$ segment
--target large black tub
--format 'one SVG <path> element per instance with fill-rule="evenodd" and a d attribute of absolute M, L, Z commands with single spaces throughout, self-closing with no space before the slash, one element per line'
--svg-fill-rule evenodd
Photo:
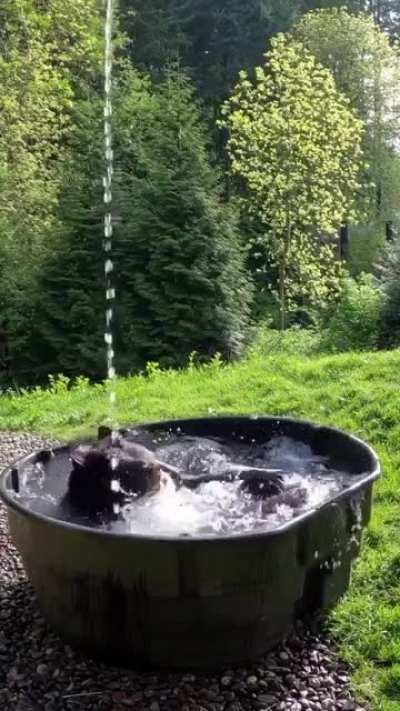
<path fill-rule="evenodd" d="M 285 636 L 297 616 L 328 609 L 347 591 L 352 563 L 359 551 L 362 531 L 370 519 L 373 482 L 379 475 L 379 463 L 373 451 L 361 441 L 338 430 L 297 421 L 263 417 L 234 417 L 170 422 L 146 425 L 146 432 L 182 432 L 190 436 L 213 437 L 232 442 L 265 443 L 278 436 L 286 436 L 310 446 L 316 454 L 328 458 L 333 468 L 348 475 L 347 485 L 321 506 L 304 512 L 272 530 L 219 536 L 206 535 L 189 538 L 116 533 L 58 520 L 46 514 L 33 511 L 16 493 L 36 461 L 42 462 L 45 477 L 68 476 L 69 447 L 56 448 L 51 456 L 37 452 L 2 474 L 0 494 L 8 510 L 10 530 L 48 622 L 63 638 L 95 655 L 130 666 L 169 668 L 215 668 L 253 660 L 267 651 Z"/>

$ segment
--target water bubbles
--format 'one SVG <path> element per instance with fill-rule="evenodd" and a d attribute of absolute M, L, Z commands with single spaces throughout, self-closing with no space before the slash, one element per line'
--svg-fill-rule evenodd
<path fill-rule="evenodd" d="M 256 462 L 267 471 L 274 470 L 283 463 L 284 492 L 273 499 L 259 499 L 241 490 L 241 481 L 234 477 L 232 481 L 211 481 L 201 484 L 196 488 L 177 488 L 171 478 L 167 477 L 168 485 L 155 495 L 131 503 L 127 510 L 122 509 L 123 520 L 120 524 L 121 530 L 128 525 L 130 533 L 150 533 L 162 535 L 194 536 L 204 534 L 223 535 L 247 532 L 271 530 L 290 521 L 295 516 L 319 506 L 340 490 L 342 483 L 341 475 L 328 469 L 326 461 L 314 454 L 311 448 L 287 437 L 277 437 L 265 444 L 253 442 L 247 444 L 238 438 L 236 442 L 224 443 L 211 439 L 186 436 L 176 430 L 175 434 L 171 433 L 168 441 L 160 444 L 156 452 L 159 460 L 190 476 L 217 475 L 227 470 L 240 471 Z M 296 492 L 305 491 L 305 496 L 296 502 Z M 285 492 L 292 492 L 291 505 L 285 499 Z M 315 560 L 319 559 L 319 552 L 315 551 Z M 339 565 L 341 561 L 334 561 L 335 565 Z"/>

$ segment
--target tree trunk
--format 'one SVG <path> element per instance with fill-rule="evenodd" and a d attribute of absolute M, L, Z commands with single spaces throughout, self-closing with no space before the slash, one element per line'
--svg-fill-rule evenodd
<path fill-rule="evenodd" d="M 289 224 L 288 226 L 280 262 L 279 275 L 279 285 L 280 307 L 280 330 L 282 334 L 286 328 L 286 280 L 287 258 L 291 240 L 291 225 Z"/>
<path fill-rule="evenodd" d="M 282 334 L 285 330 L 286 324 L 286 315 L 285 292 L 286 264 L 286 259 L 283 254 L 281 261 L 279 273 L 279 284 L 280 306 L 280 330 Z"/>
<path fill-rule="evenodd" d="M 388 221 L 385 223 L 386 239 L 388 242 L 392 242 L 394 240 L 395 234 L 393 223 L 392 221 Z"/>
<path fill-rule="evenodd" d="M 350 254 L 350 243 L 349 226 L 347 222 L 346 224 L 341 227 L 340 232 L 340 256 L 342 261 L 348 261 Z"/>

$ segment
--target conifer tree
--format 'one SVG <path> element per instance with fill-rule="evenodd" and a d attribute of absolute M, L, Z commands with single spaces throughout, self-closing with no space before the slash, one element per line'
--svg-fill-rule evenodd
<path fill-rule="evenodd" d="M 103 202 L 102 173 L 103 169 L 102 146 L 101 102 L 93 100 L 80 110 L 81 122 L 77 138 L 77 149 L 74 158 L 64 172 L 64 183 L 58 207 L 59 227 L 52 236 L 38 281 L 36 314 L 37 327 L 33 335 L 31 348 L 38 355 L 37 372 L 43 382 L 49 374 L 56 372 L 72 377 L 83 374 L 96 379 L 104 378 L 106 373 L 104 346 L 105 302 L 103 238 Z"/>
<path fill-rule="evenodd" d="M 126 368 L 142 367 L 149 360 L 158 361 L 164 366 L 185 365 L 193 350 L 207 358 L 219 352 L 226 358 L 238 356 L 242 351 L 245 335 L 250 289 L 244 274 L 243 255 L 239 242 L 235 216 L 229 206 L 222 203 L 218 180 L 209 160 L 204 129 L 201 123 L 199 108 L 188 80 L 178 72 L 170 70 L 165 81 L 156 89 L 132 71 L 121 91 L 121 100 L 118 108 L 120 148 L 117 152 L 120 223 L 117 240 L 118 256 L 117 267 L 119 312 L 118 317 L 123 351 L 127 359 Z"/>

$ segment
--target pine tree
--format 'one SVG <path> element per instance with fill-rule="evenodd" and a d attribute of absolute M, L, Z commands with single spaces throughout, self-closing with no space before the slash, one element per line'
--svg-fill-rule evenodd
<path fill-rule="evenodd" d="M 104 347 L 105 302 L 103 239 L 103 213 L 102 177 L 103 171 L 102 142 L 102 103 L 93 96 L 89 102 L 80 106 L 80 122 L 76 130 L 76 151 L 74 157 L 64 172 L 64 183 L 58 207 L 59 226 L 48 245 L 48 250 L 38 282 L 36 312 L 37 326 L 33 335 L 31 347 L 37 355 L 36 375 L 43 382 L 49 374 L 57 372 L 72 377 L 83 374 L 101 380 L 106 374 Z"/>
<path fill-rule="evenodd" d="M 119 208 L 121 222 L 117 237 L 118 318 L 121 347 L 126 359 L 125 368 L 134 369 L 142 366 L 148 361 L 158 361 L 164 366 L 185 366 L 193 350 L 205 357 L 212 357 L 217 351 L 227 358 L 238 356 L 242 351 L 245 335 L 250 289 L 244 274 L 243 259 L 234 215 L 230 207 L 221 203 L 221 193 L 215 173 L 209 161 L 204 130 L 200 118 L 200 111 L 188 80 L 178 72 L 169 71 L 166 80 L 155 89 L 132 72 L 122 89 L 119 109 L 119 146 L 117 162 L 121 169 L 119 177 Z"/>
<path fill-rule="evenodd" d="M 151 73 L 153 78 L 159 79 L 169 61 L 179 58 L 181 65 L 187 68 L 202 98 L 209 106 L 216 107 L 229 95 L 241 69 L 249 69 L 261 60 L 268 39 L 278 32 L 289 29 L 300 12 L 299 3 L 293 0 L 207 0 L 134 0 L 121 0 L 122 26 L 132 40 L 130 51 L 134 65 Z"/>
<path fill-rule="evenodd" d="M 193 350 L 206 359 L 219 351 L 226 359 L 241 354 L 245 336 L 250 289 L 245 277 L 235 218 L 228 206 L 222 204 L 217 179 L 209 161 L 200 113 L 187 80 L 172 72 L 159 88 L 130 70 L 122 81 L 114 112 L 115 122 L 116 173 L 114 190 L 116 313 L 114 324 L 116 339 L 116 365 L 120 373 L 138 371 L 150 361 L 157 361 L 163 366 L 185 366 Z M 71 377 L 83 374 L 99 380 L 105 376 L 104 336 L 105 311 L 102 184 L 101 107 L 93 98 L 80 109 L 80 128 L 76 137 L 77 152 L 66 173 L 59 211 L 60 230 L 52 239 L 38 285 L 36 315 L 37 325 L 30 349 L 37 359 L 36 376 L 43 381 L 49 373 L 60 372 Z"/>

